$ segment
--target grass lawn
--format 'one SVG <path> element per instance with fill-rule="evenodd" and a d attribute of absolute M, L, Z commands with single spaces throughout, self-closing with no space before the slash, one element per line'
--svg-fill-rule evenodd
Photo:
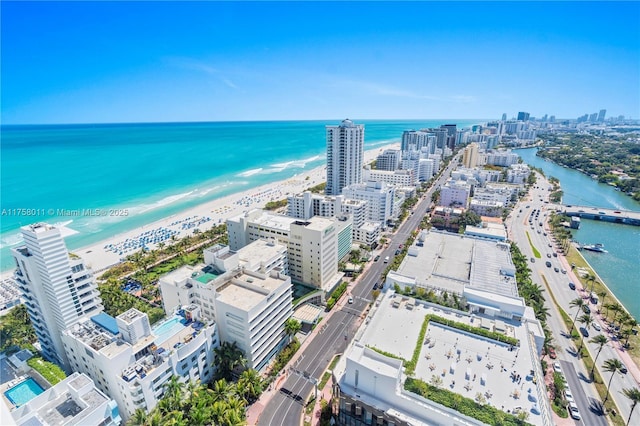
<path fill-rule="evenodd" d="M 534 256 L 539 259 L 541 258 L 541 254 L 540 253 L 532 243 L 531 240 L 528 230 L 526 233 L 528 240 L 533 252 Z"/>

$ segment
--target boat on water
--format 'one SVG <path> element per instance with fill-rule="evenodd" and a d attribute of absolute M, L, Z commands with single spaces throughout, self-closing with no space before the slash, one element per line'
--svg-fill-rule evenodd
<path fill-rule="evenodd" d="M 582 245 L 580 248 L 585 250 L 592 251 L 596 252 L 607 253 L 608 251 L 604 249 L 604 245 L 599 243 L 595 243 L 597 244 L 587 245 Z"/>

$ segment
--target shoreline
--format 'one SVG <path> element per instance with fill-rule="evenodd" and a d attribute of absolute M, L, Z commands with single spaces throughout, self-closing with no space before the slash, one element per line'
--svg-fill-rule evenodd
<path fill-rule="evenodd" d="M 152 222 L 139 226 L 104 239 L 96 243 L 68 251 L 82 258 L 87 266 L 97 275 L 109 268 L 122 262 L 124 258 L 146 247 L 151 250 L 157 248 L 159 244 L 169 243 L 174 239 L 180 239 L 193 234 L 195 230 L 206 230 L 225 223 L 228 218 L 237 216 L 251 210 L 264 207 L 267 202 L 285 199 L 289 196 L 297 194 L 326 181 L 326 164 L 310 170 L 302 172 L 283 180 L 257 186 L 194 206 Z M 399 148 L 399 143 L 392 143 L 364 151 L 364 164 L 369 164 L 385 149 Z M 1 278 L 10 277 L 13 273 L 13 268 L 0 273 Z M 63 228 L 62 230 L 73 231 L 73 228 Z"/>

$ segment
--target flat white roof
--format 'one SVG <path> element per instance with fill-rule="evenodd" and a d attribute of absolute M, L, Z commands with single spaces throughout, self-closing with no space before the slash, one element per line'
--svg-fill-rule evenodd
<path fill-rule="evenodd" d="M 256 277 L 252 275 L 242 274 L 237 277 L 232 279 L 220 286 L 217 290 L 218 295 L 217 299 L 219 302 L 227 304 L 248 312 L 264 300 L 274 291 L 282 285 L 285 279 L 268 276 L 264 278 Z"/>

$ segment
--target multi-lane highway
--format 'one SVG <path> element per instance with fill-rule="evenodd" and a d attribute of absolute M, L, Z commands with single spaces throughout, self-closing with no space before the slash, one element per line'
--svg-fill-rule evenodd
<path fill-rule="evenodd" d="M 573 320 L 578 308 L 569 306 L 571 301 L 580 297 L 590 306 L 594 320 L 600 326 L 601 332 L 590 327 L 586 330 L 589 334 L 588 340 L 597 334 L 603 333 L 611 339 L 603 348 L 597 360 L 598 368 L 606 359 L 615 358 L 620 359 L 619 343 L 611 338 L 596 312 L 597 306 L 589 302 L 587 291 L 581 291 L 581 285 L 574 276 L 571 267 L 562 256 L 547 227 L 549 184 L 538 174 L 538 183 L 531 190 L 529 198 L 516 206 L 507 221 L 510 239 L 516 242 L 523 254 L 530 258 L 531 279 L 544 289 L 550 289 L 556 302 Z M 567 335 L 567 330 L 550 296 L 546 295 L 546 304 L 551 315 L 547 321 L 555 339 L 555 344 L 559 347 L 558 356 L 562 361 L 563 373 L 573 393 L 582 416 L 581 423 L 587 425 L 606 424 L 599 397 L 582 362 L 577 357 L 575 344 Z M 637 386 L 631 374 L 616 373 L 612 383 L 611 396 L 617 404 L 624 419 L 630 414 L 630 401 L 620 393 L 622 389 Z M 585 343 L 593 358 L 598 350 L 597 344 Z M 640 424 L 640 412 L 634 412 L 631 424 Z M 540 252 L 542 258 L 535 258 L 531 244 Z M 607 383 L 611 373 L 604 373 L 603 377 Z M 570 287 L 570 281 L 577 286 L 575 290 Z M 585 326 L 579 323 L 575 324 L 578 329 Z"/>
<path fill-rule="evenodd" d="M 378 283 L 381 274 L 387 265 L 381 260 L 388 256 L 392 259 L 399 244 L 404 244 L 411 233 L 417 229 L 431 201 L 431 195 L 449 176 L 458 161 L 457 155 L 431 187 L 422 197 L 414 208 L 415 214 L 410 215 L 391 237 L 388 245 L 375 253 L 380 256 L 380 260 L 371 263 L 360 277 L 355 285 L 347 291 L 353 298 L 353 303 L 339 303 L 334 307 L 335 311 L 322 323 L 317 327 L 315 333 L 309 337 L 310 341 L 299 356 L 293 368 L 297 373 L 289 372 L 286 379 L 264 408 L 258 420 L 258 425 L 296 425 L 300 423 L 304 404 L 313 390 L 312 380 L 319 380 L 335 354 L 342 353 L 357 330 L 358 320 L 369 305 L 374 284 Z"/>

